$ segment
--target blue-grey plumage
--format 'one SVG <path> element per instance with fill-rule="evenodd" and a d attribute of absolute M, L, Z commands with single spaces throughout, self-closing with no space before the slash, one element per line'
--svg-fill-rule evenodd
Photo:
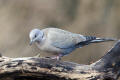
<path fill-rule="evenodd" d="M 31 40 L 30 44 L 33 44 L 31 43 L 35 42 L 39 49 L 40 49 L 47 52 L 53 53 L 59 56 L 56 57 L 54 58 L 60 59 L 61 57 L 70 53 L 77 48 L 78 48 L 82 47 L 91 43 L 95 43 L 109 41 L 114 41 L 115 39 L 102 38 L 98 38 L 91 36 L 82 36 L 84 35 L 74 33 L 60 29 L 56 28 L 48 28 L 40 30 L 38 29 L 33 29 L 30 33 L 29 38 L 30 36 L 30 42 Z"/>

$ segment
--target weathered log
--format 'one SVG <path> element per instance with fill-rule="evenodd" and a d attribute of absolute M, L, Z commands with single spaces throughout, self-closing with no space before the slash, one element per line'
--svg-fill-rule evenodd
<path fill-rule="evenodd" d="M 65 62 L 59 61 L 58 61 L 51 59 L 47 58 L 31 57 L 16 58 L 12 58 L 1 56 L 0 59 L 0 80 L 43 80 L 41 79 L 46 80 L 117 80 L 119 78 L 120 74 L 120 41 L 118 41 L 112 49 L 107 53 L 99 60 L 94 63 L 93 63 L 89 65 L 77 64 L 78 63 L 69 62 L 63 61 Z"/>

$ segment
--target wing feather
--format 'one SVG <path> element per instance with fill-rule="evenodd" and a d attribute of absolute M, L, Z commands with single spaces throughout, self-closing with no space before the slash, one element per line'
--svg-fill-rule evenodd
<path fill-rule="evenodd" d="M 76 47 L 74 46 L 80 42 L 85 41 L 85 39 L 82 35 L 78 34 L 72 33 L 68 31 L 63 30 L 55 28 L 48 28 L 48 33 L 47 37 L 49 38 L 51 45 L 55 46 L 53 47 L 61 48 L 61 49 L 65 48 Z"/>

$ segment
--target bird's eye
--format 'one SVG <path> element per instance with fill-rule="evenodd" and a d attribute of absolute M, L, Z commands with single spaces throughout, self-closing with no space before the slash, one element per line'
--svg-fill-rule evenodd
<path fill-rule="evenodd" d="M 38 35 L 35 35 L 35 39 L 37 36 Z"/>

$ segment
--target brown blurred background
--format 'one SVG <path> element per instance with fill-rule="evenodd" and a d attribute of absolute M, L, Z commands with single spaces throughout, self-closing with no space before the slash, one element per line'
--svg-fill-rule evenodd
<path fill-rule="evenodd" d="M 85 35 L 91 35 L 101 37 L 118 38 L 119 40 L 120 36 L 120 30 L 119 32 L 120 26 L 120 0 L 0 0 L 0 51 L 4 56 L 15 57 L 21 57 L 25 56 L 25 57 L 38 55 L 36 54 L 41 53 L 41 56 L 49 56 L 43 52 L 40 51 L 35 45 L 29 46 L 29 34 L 30 30 L 34 28 L 38 28 L 42 29 L 48 27 L 55 27 L 67 30 L 72 32 L 79 33 Z M 71 54 L 67 56 L 63 57 L 63 60 L 76 62 L 79 63 L 84 64 L 88 64 L 97 60 L 103 56 L 113 45 L 116 42 L 106 42 L 104 43 L 94 44 L 78 49 Z"/>

